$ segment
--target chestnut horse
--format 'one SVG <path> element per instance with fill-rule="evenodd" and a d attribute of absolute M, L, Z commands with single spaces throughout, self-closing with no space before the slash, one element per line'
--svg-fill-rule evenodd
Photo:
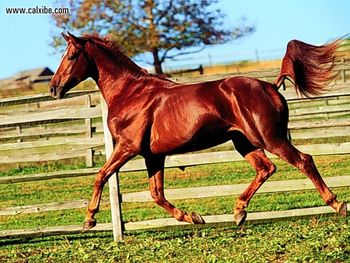
<path fill-rule="evenodd" d="M 277 91 L 287 78 L 294 84 L 297 92 L 307 96 L 316 95 L 325 91 L 325 85 L 336 77 L 333 71 L 336 50 L 339 40 L 318 47 L 295 40 L 289 42 L 282 63 L 281 71 L 274 83 L 247 77 L 231 77 L 224 79 L 193 84 L 179 84 L 165 78 L 149 73 L 135 64 L 121 51 L 120 47 L 112 42 L 94 35 L 79 37 L 62 34 L 67 43 L 67 48 L 61 60 L 59 67 L 51 81 L 50 92 L 53 97 L 60 99 L 64 97 L 65 93 L 82 81 L 90 77 L 95 80 L 108 106 L 108 127 L 116 144 L 113 153 L 97 175 L 83 228 L 87 231 L 96 225 L 95 215 L 98 211 L 103 187 L 113 173 L 118 171 L 124 164 L 137 155 L 143 156 L 148 170 L 151 195 L 156 203 L 178 220 L 194 224 L 201 224 L 205 223 L 202 217 L 194 212 L 188 213 L 177 208 L 165 199 L 163 187 L 165 157 L 172 154 L 200 150 L 214 146 L 230 140 L 234 143 L 235 149 L 256 169 L 256 177 L 237 200 L 234 210 L 234 219 L 239 226 L 244 222 L 247 214 L 245 210 L 254 194 L 259 188 L 275 171 L 276 167 L 264 153 L 264 149 L 293 165 L 311 179 L 324 201 L 340 214 L 345 216 L 347 212 L 346 203 L 338 201 L 322 179 L 310 155 L 301 152 L 295 148 L 287 138 L 288 109 L 286 99 Z"/>

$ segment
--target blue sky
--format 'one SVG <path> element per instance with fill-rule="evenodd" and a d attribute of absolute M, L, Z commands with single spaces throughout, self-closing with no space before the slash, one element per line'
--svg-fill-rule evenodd
<path fill-rule="evenodd" d="M 212 46 L 197 54 L 184 57 L 179 61 L 166 63 L 166 68 L 182 67 L 192 67 L 199 64 L 217 63 L 247 59 L 256 59 L 256 52 L 260 59 L 269 58 L 278 58 L 283 55 L 287 42 L 292 39 L 296 39 L 315 44 L 321 44 L 332 39 L 343 36 L 350 33 L 350 18 L 349 14 L 350 0 L 220 0 L 218 5 L 226 15 L 226 27 L 235 26 L 242 16 L 246 17 L 247 22 L 256 25 L 256 32 L 245 38 L 222 45 Z M 47 0 L 36 1 L 26 0 L 1 0 L 0 5 L 0 33 L 1 37 L 0 60 L 0 78 L 8 77 L 22 70 L 45 66 L 49 66 L 52 70 L 56 69 L 60 60 L 60 54 L 53 54 L 53 49 L 49 46 L 50 38 L 50 32 L 53 26 L 48 15 L 6 15 L 5 7 L 29 7 L 42 6 L 53 7 L 53 1 Z"/>

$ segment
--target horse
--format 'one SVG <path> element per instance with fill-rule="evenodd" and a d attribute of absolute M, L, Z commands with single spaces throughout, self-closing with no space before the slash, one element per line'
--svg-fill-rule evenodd
<path fill-rule="evenodd" d="M 205 224 L 203 217 L 195 212 L 187 212 L 179 209 L 169 202 L 164 195 L 164 165 L 166 156 L 205 149 L 231 140 L 236 149 L 251 165 L 257 172 L 253 181 L 237 199 L 234 208 L 233 220 L 240 226 L 245 222 L 247 214 L 246 209 L 252 197 L 261 186 L 276 171 L 276 165 L 265 155 L 265 150 L 296 167 L 312 181 L 326 204 L 330 206 L 343 217 L 347 214 L 346 202 L 339 202 L 323 180 L 315 165 L 312 156 L 296 149 L 287 138 L 288 130 L 287 126 L 289 115 L 286 100 L 278 91 L 286 79 L 292 82 L 297 93 L 308 97 L 320 94 L 327 90 L 326 85 L 338 75 L 333 71 L 339 39 L 317 47 L 297 40 L 289 41 L 282 63 L 281 70 L 276 80 L 272 83 L 244 76 L 230 77 L 218 80 L 188 84 L 180 84 L 161 76 L 149 73 L 126 56 L 119 45 L 96 34 L 77 37 L 69 33 L 62 36 L 67 43 L 67 47 L 61 59 L 60 64 L 50 83 L 49 92 L 54 98 L 62 99 L 68 91 L 85 79 L 92 78 L 97 84 L 108 107 L 107 123 L 115 144 L 114 151 L 95 177 L 92 196 L 83 225 L 83 230 L 89 230 L 96 225 L 95 215 L 98 211 L 103 188 L 111 175 L 118 172 L 123 165 L 135 156 L 140 155 L 144 158 L 148 173 L 151 196 L 155 202 L 177 220 L 195 224 Z"/>

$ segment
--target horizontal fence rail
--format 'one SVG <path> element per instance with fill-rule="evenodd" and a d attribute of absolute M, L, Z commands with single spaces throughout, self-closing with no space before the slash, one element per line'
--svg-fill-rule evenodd
<path fill-rule="evenodd" d="M 206 223 L 206 224 L 193 225 L 186 223 L 177 221 L 173 218 L 165 218 L 134 222 L 130 222 L 124 223 L 124 229 L 127 231 L 153 230 L 186 229 L 195 229 L 207 227 L 215 227 L 234 226 L 233 214 L 226 214 L 224 215 L 214 215 L 202 216 Z M 285 220 L 308 218 L 315 216 L 329 216 L 334 215 L 334 210 L 328 206 L 321 206 L 323 207 L 318 207 L 295 209 L 280 211 L 256 212 L 248 213 L 246 220 L 246 224 L 258 224 L 282 221 Z M 69 225 L 67 226 L 63 226 L 47 227 L 31 229 L 9 230 L 0 231 L 0 237 L 5 238 L 28 238 L 61 235 L 74 235 L 83 233 L 81 225 Z M 88 232 L 110 232 L 114 229 L 112 223 L 101 223 Z M 347 205 L 347 209 L 350 210 L 350 205 Z"/>
<path fill-rule="evenodd" d="M 174 200 L 195 199 L 228 196 L 238 196 L 247 188 L 249 184 L 236 184 L 234 185 L 204 186 L 199 187 L 172 189 L 165 189 L 165 194 L 168 200 Z M 39 213 L 61 210 L 86 208 L 89 200 L 73 200 L 75 201 L 57 202 L 41 204 L 22 206 L 4 208 L 0 209 L 0 216 L 6 216 L 22 214 Z M 257 194 L 261 194 L 287 192 L 315 190 L 315 187 L 309 179 L 299 179 L 295 180 L 275 181 L 266 182 L 258 191 Z M 125 193 L 121 196 L 123 203 L 144 202 L 152 202 L 153 200 L 149 191 L 143 191 L 139 192 Z M 329 187 L 334 188 L 350 187 L 350 176 L 343 175 L 345 176 L 329 177 L 324 178 L 324 180 Z M 108 204 L 109 200 L 103 200 L 101 204 Z"/>

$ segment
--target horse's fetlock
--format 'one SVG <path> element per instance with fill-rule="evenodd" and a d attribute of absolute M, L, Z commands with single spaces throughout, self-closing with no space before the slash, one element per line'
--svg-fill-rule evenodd
<path fill-rule="evenodd" d="M 183 211 L 179 210 L 175 212 L 174 217 L 177 221 L 184 221 L 185 215 L 188 214 Z"/>

